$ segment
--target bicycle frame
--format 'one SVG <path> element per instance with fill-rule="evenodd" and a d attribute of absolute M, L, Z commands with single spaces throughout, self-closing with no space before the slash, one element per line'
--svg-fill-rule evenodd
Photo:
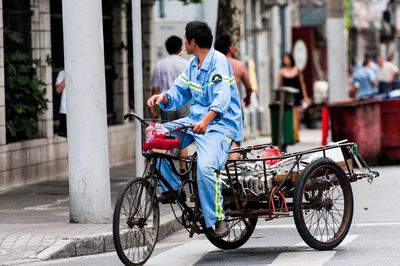
<path fill-rule="evenodd" d="M 191 180 L 190 175 L 194 170 L 195 161 L 198 153 L 195 153 L 189 157 L 189 161 L 187 170 L 183 173 L 178 172 L 173 161 L 173 159 L 160 156 L 161 155 L 155 155 L 149 158 L 145 173 L 149 171 L 150 173 L 149 178 L 153 179 L 155 183 L 162 182 L 166 187 L 168 192 L 170 192 L 179 205 L 183 208 L 184 211 L 188 213 L 193 220 L 194 224 L 198 221 L 198 205 L 193 209 L 186 204 L 185 200 L 181 198 L 168 181 L 164 177 L 159 170 L 160 165 L 162 160 L 166 162 L 171 166 L 170 168 L 174 174 L 178 176 L 183 182 L 182 187 L 185 182 Z"/>

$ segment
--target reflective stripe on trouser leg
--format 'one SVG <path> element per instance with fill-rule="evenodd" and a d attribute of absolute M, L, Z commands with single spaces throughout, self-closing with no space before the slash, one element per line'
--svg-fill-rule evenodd
<path fill-rule="evenodd" d="M 221 222 L 224 218 L 222 202 L 222 193 L 221 195 L 222 190 L 221 185 L 221 181 L 219 178 L 218 171 L 216 170 L 214 170 L 215 180 L 215 211 L 217 216 L 217 220 Z"/>
<path fill-rule="evenodd" d="M 203 135 L 197 134 L 194 135 L 196 143 L 196 147 L 198 155 L 197 168 L 197 180 L 199 196 L 205 220 L 206 226 L 209 227 L 213 226 L 218 221 L 224 219 L 223 204 L 223 199 L 221 194 L 222 188 L 218 173 L 224 166 L 227 160 L 230 147 L 230 139 L 226 138 L 225 134 L 215 131 L 210 131 Z"/>

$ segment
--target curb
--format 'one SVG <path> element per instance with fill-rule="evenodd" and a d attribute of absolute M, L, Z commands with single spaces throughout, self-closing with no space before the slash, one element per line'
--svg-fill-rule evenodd
<path fill-rule="evenodd" d="M 37 254 L 37 258 L 41 260 L 50 260 L 95 254 L 110 252 L 115 250 L 114 246 L 112 233 L 105 233 L 101 235 L 87 237 L 66 239 L 58 241 L 49 247 Z M 182 225 L 176 220 L 173 213 L 161 218 L 161 220 L 157 242 L 158 242 L 178 231 L 183 229 Z"/>

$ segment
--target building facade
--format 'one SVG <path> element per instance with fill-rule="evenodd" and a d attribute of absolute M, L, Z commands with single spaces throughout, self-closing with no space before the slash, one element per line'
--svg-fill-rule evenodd
<path fill-rule="evenodd" d="M 239 58 L 246 63 L 253 78 L 253 86 L 256 90 L 250 107 L 244 109 L 246 128 L 246 137 L 250 138 L 270 134 L 270 124 L 269 107 L 272 97 L 272 91 L 277 85 L 278 72 L 281 64 L 281 53 L 291 50 L 291 27 L 295 25 L 297 1 L 281 0 L 264 1 L 252 0 L 242 0 L 243 4 L 240 45 Z M 157 60 L 166 56 L 164 41 L 170 35 L 182 36 L 184 27 L 188 21 L 196 19 L 206 21 L 210 26 L 215 36 L 218 13 L 218 1 L 204 0 L 200 3 L 184 5 L 180 0 L 161 0 L 155 2 L 153 13 L 154 18 L 153 22 L 154 32 L 152 44 L 152 67 Z"/>
<path fill-rule="evenodd" d="M 57 135 L 58 125 L 58 114 L 60 103 L 60 96 L 55 91 L 54 85 L 58 72 L 63 69 L 64 62 L 63 47 L 62 14 L 62 0 L 0 0 L 0 190 L 48 179 L 66 178 L 68 174 L 67 153 L 67 143 L 66 139 Z M 132 56 L 132 39 L 130 15 L 130 4 L 122 1 L 103 0 L 103 20 L 107 106 L 110 166 L 121 164 L 134 161 L 134 124 L 123 120 L 123 114 L 134 108 Z M 35 76 L 42 82 L 46 92 L 45 96 L 48 102 L 48 109 L 39 116 L 37 121 L 38 131 L 36 138 L 28 140 L 12 139 L 7 131 L 7 119 L 6 115 L 7 101 L 6 97 L 7 83 L 5 60 L 5 55 L 10 52 L 12 48 L 4 42 L 4 34 L 8 32 L 19 32 L 22 37 L 26 52 L 34 60 Z M 149 86 L 150 74 L 150 42 L 153 1 L 142 1 L 143 33 L 143 42 L 148 45 L 143 45 L 144 72 L 144 87 Z"/>

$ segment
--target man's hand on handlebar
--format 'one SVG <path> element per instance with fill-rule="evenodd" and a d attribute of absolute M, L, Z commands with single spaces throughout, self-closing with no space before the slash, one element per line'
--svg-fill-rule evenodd
<path fill-rule="evenodd" d="M 159 105 L 162 101 L 165 105 L 166 104 L 168 103 L 168 99 L 166 95 L 164 94 L 156 94 L 149 98 L 147 102 L 148 107 L 152 108 L 156 105 Z"/>
<path fill-rule="evenodd" d="M 210 110 L 204 118 L 198 122 L 194 124 L 193 132 L 197 133 L 198 134 L 205 134 L 207 128 L 210 123 L 217 115 L 217 113 L 211 110 Z"/>
<path fill-rule="evenodd" d="M 205 134 L 206 130 L 208 126 L 208 123 L 206 121 L 202 120 L 194 124 L 193 131 L 194 132 L 198 134 Z"/>

